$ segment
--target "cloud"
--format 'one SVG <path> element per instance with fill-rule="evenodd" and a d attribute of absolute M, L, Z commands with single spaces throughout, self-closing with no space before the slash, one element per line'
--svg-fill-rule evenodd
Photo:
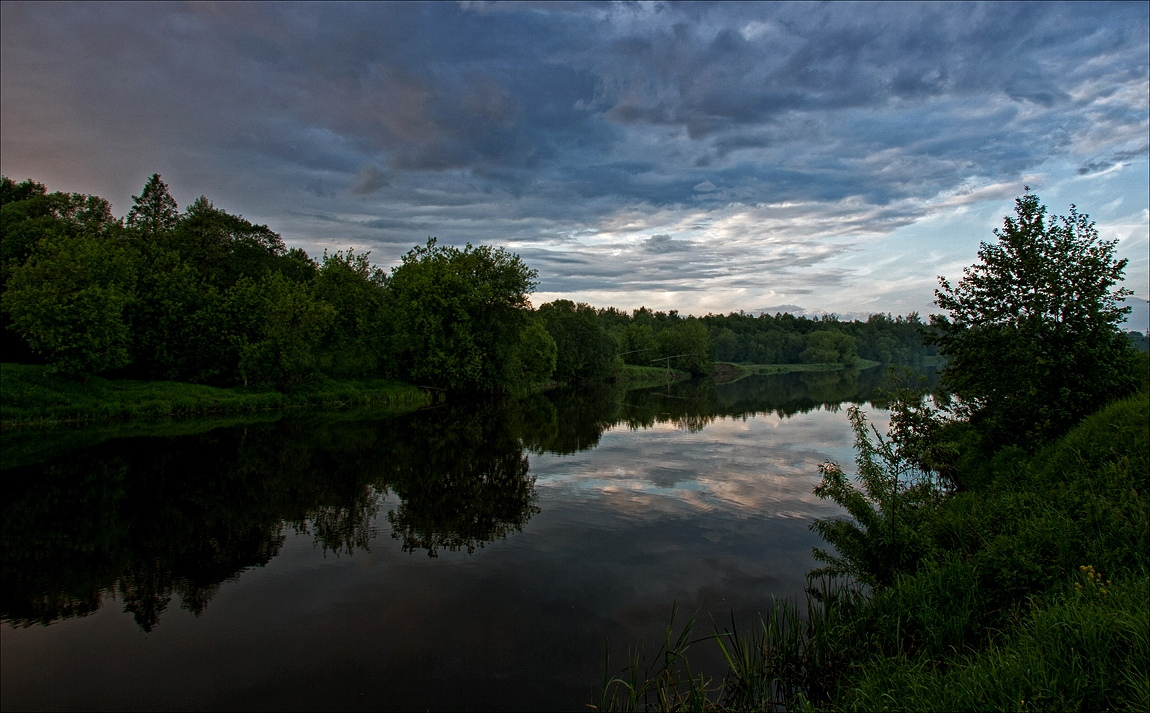
<path fill-rule="evenodd" d="M 351 189 L 352 194 L 361 196 L 373 194 L 390 185 L 386 177 L 386 173 L 377 167 L 373 166 L 369 166 L 360 173 Z"/>
<path fill-rule="evenodd" d="M 649 252 L 658 253 L 679 252 L 691 250 L 694 246 L 690 241 L 676 241 L 670 235 L 664 234 L 656 234 L 647 239 L 643 244 L 645 249 Z"/>
<path fill-rule="evenodd" d="M 313 5 L 68 5 L 3 3 L 0 158 L 4 173 L 107 196 L 121 214 L 148 175 L 160 171 L 183 203 L 204 193 L 223 206 L 282 229 L 290 243 L 306 246 L 378 245 L 377 257 L 436 234 L 446 242 L 495 242 L 538 257 L 543 288 L 627 297 L 624 290 L 707 291 L 756 304 L 787 301 L 795 294 L 829 294 L 862 274 L 848 256 L 886 257 L 871 247 L 875 239 L 920 221 L 1019 195 L 1025 178 L 1061 161 L 1084 177 L 1105 176 L 1146 154 L 1150 126 L 1149 13 L 1145 4 L 837 5 L 390 4 Z"/>
<path fill-rule="evenodd" d="M 1078 175 L 1084 175 L 1101 172 L 1109 169 L 1120 163 L 1137 157 L 1145 154 L 1150 153 L 1150 143 L 1137 149 L 1125 151 L 1119 151 L 1106 158 L 1084 164 L 1078 169 Z"/>

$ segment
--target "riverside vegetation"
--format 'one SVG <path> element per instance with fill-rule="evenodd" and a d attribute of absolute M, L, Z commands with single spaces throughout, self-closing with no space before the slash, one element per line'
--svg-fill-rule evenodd
<path fill-rule="evenodd" d="M 1114 258 L 1115 242 L 1099 241 L 1094 225 L 1072 207 L 1068 216 L 1050 220 L 1035 194 L 1027 193 L 956 287 L 941 279 L 936 302 L 950 314 L 933 319 L 933 339 L 946 358 L 941 393 L 930 400 L 907 384 L 892 394 L 891 428 L 883 438 L 856 406 L 848 411 L 855 435 L 857 477 L 849 477 L 839 465 L 825 462 L 816 494 L 842 505 L 850 518 L 816 521 L 812 526 L 833 548 L 814 552 L 823 566 L 809 573 L 806 603 L 781 602 L 749 632 L 735 627 L 695 639 L 693 619 L 673 635 L 674 620 L 655 656 L 634 649 L 622 674 L 605 679 L 596 708 L 622 710 L 1144 710 L 1150 707 L 1150 531 L 1150 403 L 1147 361 L 1118 329 L 1126 290 L 1115 289 L 1127 261 Z M 718 678 L 691 671 L 689 649 L 704 644 L 718 647 L 729 670 Z"/>
<path fill-rule="evenodd" d="M 114 218 L 109 202 L 96 196 L 51 192 L 41 183 L 4 178 L 0 190 L 0 336 L 5 360 L 22 365 L 4 367 L 3 424 L 96 420 L 110 417 L 177 415 L 309 405 L 383 404 L 411 409 L 444 392 L 522 394 L 547 383 L 619 378 L 629 383 L 657 383 L 670 371 L 697 376 L 710 373 L 714 360 L 747 364 L 800 364 L 808 368 L 850 368 L 875 363 L 910 363 L 934 356 L 936 348 L 920 342 L 920 318 L 875 315 L 862 322 L 738 313 L 692 317 L 641 308 L 630 313 L 559 300 L 533 308 L 528 298 L 536 285 L 536 273 L 513 254 L 497 248 L 440 246 L 433 238 L 409 251 L 391 272 L 376 268 L 367 255 L 341 251 L 314 259 L 301 249 L 288 249 L 278 233 L 220 209 L 203 196 L 181 211 L 158 174 L 151 176 L 124 219 Z M 425 394 L 414 394 L 405 384 L 423 386 Z"/>

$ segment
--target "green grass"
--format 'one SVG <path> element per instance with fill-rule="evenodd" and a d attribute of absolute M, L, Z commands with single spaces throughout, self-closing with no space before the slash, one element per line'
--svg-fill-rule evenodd
<path fill-rule="evenodd" d="M 664 367 L 646 366 L 626 364 L 619 364 L 616 369 L 614 377 L 616 383 L 626 389 L 637 389 L 665 385 L 668 380 L 668 370 Z M 671 381 L 679 381 L 689 376 L 685 371 L 670 369 Z"/>
<path fill-rule="evenodd" d="M 843 370 L 848 367 L 841 363 L 783 364 L 770 364 L 736 363 L 725 362 L 745 371 L 749 374 L 766 375 L 781 374 L 799 372 L 822 372 Z M 881 362 L 861 358 L 852 368 L 863 370 L 879 366 Z"/>
<path fill-rule="evenodd" d="M 51 373 L 41 365 L 1 364 L 0 369 L 0 427 L 92 422 L 117 419 L 196 416 L 240 412 L 256 412 L 308 407 L 346 408 L 358 406 L 372 406 L 388 409 L 409 410 L 428 404 L 432 398 L 417 387 L 383 379 L 327 380 L 300 383 L 282 392 L 268 387 L 242 387 L 224 388 L 167 381 L 111 380 L 93 376 L 86 382 Z"/>

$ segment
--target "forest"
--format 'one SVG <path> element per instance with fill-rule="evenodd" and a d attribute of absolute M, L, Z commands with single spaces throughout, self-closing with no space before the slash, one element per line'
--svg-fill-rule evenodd
<path fill-rule="evenodd" d="M 46 365 L 52 373 L 86 379 L 92 376 L 224 386 L 259 386 L 283 389 L 302 382 L 371 377 L 392 379 L 454 392 L 515 393 L 552 380 L 564 382 L 612 378 L 621 365 L 665 366 L 698 375 L 709 374 L 715 361 L 767 364 L 913 363 L 938 352 L 921 341 L 927 326 L 916 316 L 874 315 L 864 321 L 743 313 L 695 317 L 641 308 L 631 312 L 560 300 L 534 307 L 529 298 L 537 284 L 537 272 L 504 248 L 441 245 L 433 238 L 412 248 L 390 272 L 372 265 L 369 254 L 346 250 L 315 257 L 286 245 L 280 233 L 220 209 L 202 196 L 181 210 L 159 175 L 152 175 L 124 218 L 114 217 L 108 200 L 95 196 L 50 191 L 41 183 L 4 178 L 0 198 L 0 283 L 5 361 Z"/>

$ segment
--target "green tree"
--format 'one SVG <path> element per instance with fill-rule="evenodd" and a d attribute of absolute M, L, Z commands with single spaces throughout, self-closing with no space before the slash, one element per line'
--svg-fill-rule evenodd
<path fill-rule="evenodd" d="M 386 276 L 384 271 L 370 264 L 368 253 L 356 255 L 352 249 L 331 255 L 325 254 L 314 283 L 314 293 L 322 300 L 336 308 L 335 319 L 322 345 L 321 367 L 325 372 L 348 376 L 357 376 L 375 372 L 384 364 L 390 333 L 387 310 Z"/>
<path fill-rule="evenodd" d="M 847 575 L 869 585 L 889 585 L 899 573 L 912 572 L 932 548 L 931 515 L 946 492 L 911 458 L 902 453 L 891 432 L 885 438 L 872 426 L 868 427 L 865 416 L 856 405 L 847 408 L 855 439 L 857 478 L 848 477 L 839 465 L 828 461 L 819 466 L 823 481 L 813 491 L 818 497 L 833 500 L 845 509 L 853 519 L 818 519 L 810 527 L 837 550 L 836 556 L 820 548 L 814 548 L 814 558 L 825 564 L 811 575 Z"/>
<path fill-rule="evenodd" d="M 282 272 L 295 281 L 305 281 L 314 276 L 314 268 L 303 275 L 298 276 L 284 264 L 288 262 L 288 251 L 280 235 L 263 225 L 255 225 L 239 216 L 232 215 L 215 207 L 207 198 L 201 196 L 190 204 L 171 232 L 166 234 L 165 246 L 174 250 L 200 273 L 205 280 L 221 289 L 225 289 L 244 276 L 257 281 L 267 272 L 275 270 Z"/>
<path fill-rule="evenodd" d="M 660 357 L 671 357 L 670 365 L 675 368 L 686 370 L 696 376 L 710 373 L 713 367 L 709 332 L 700 320 L 692 318 L 676 322 L 662 330 L 656 336 Z"/>
<path fill-rule="evenodd" d="M 177 204 L 169 192 L 168 187 L 161 179 L 160 174 L 153 174 L 145 184 L 139 196 L 133 196 L 134 204 L 127 217 L 127 225 L 149 241 L 160 242 L 178 225 L 180 218 Z"/>
<path fill-rule="evenodd" d="M 936 344 L 948 360 L 942 374 L 944 385 L 959 398 L 956 410 L 997 444 L 1018 443 L 1038 445 L 1059 434 L 1113 398 L 1133 388 L 1130 345 L 1118 327 L 1128 310 L 1119 304 L 1130 291 L 1113 287 L 1121 280 L 1127 260 L 1114 257 L 1117 240 L 1100 240 L 1094 223 L 1072 205 L 1068 215 L 1046 221 L 1046 207 L 1029 191 L 1016 200 L 1016 217 L 1006 216 L 1002 230 L 994 230 L 997 243 L 982 243 L 978 253 L 980 262 L 964 270 L 964 277 L 955 287 L 941 277 L 935 303 L 950 314 L 932 317 Z"/>
<path fill-rule="evenodd" d="M 55 370 L 81 377 L 126 365 L 130 362 L 131 333 L 125 317 L 125 309 L 133 302 L 138 258 L 128 247 L 104 236 L 84 234 L 77 237 L 53 235 L 41 239 L 25 263 L 12 272 L 3 299 L 4 310 L 11 318 L 15 329 L 33 349 L 42 355 Z"/>
<path fill-rule="evenodd" d="M 651 361 L 657 354 L 658 347 L 653 329 L 650 324 L 628 323 L 629 324 L 612 327 L 612 335 L 615 341 L 617 352 L 625 363 L 637 365 L 650 365 Z"/>
<path fill-rule="evenodd" d="M 818 330 L 806 335 L 806 342 L 807 346 L 800 355 L 800 360 L 804 363 L 840 363 L 850 366 L 857 364 L 859 359 L 856 340 L 851 336 L 835 330 Z"/>
<path fill-rule="evenodd" d="M 306 286 L 291 281 L 279 273 L 268 273 L 258 284 L 244 279 L 235 287 L 241 311 L 250 314 L 255 333 L 241 348 L 239 370 L 245 383 L 253 382 L 284 386 L 300 381 L 316 369 L 318 348 L 337 311 L 330 305 L 314 297 Z"/>
<path fill-rule="evenodd" d="M 613 367 L 615 352 L 614 342 L 602 323 L 595 308 L 583 303 L 576 304 L 568 300 L 558 300 L 540 306 L 538 312 L 548 332 L 557 345 L 556 377 L 560 380 L 568 381 L 608 376 Z"/>
<path fill-rule="evenodd" d="M 7 289 L 7 281 L 12 272 L 26 261 L 39 241 L 48 236 L 76 237 L 84 233 L 99 235 L 107 234 L 120 225 L 112 216 L 109 202 L 101 198 L 82 194 L 48 193 L 45 186 L 30 179 L 17 183 L 3 176 L 0 180 L 0 293 Z M 0 322 L 0 348 L 6 360 L 25 361 L 36 361 L 35 353 L 13 328 L 10 318 L 5 314 Z"/>
<path fill-rule="evenodd" d="M 538 383 L 550 379 L 555 370 L 557 361 L 557 345 L 542 323 L 537 319 L 532 319 L 521 332 L 518 356 L 519 367 L 521 375 L 518 381 L 527 385 Z"/>
<path fill-rule="evenodd" d="M 204 351 L 199 343 L 216 331 L 211 328 L 206 329 L 197 315 L 206 301 L 211 299 L 194 268 L 172 251 L 153 246 L 150 259 L 143 262 L 138 272 L 136 298 L 127 313 L 133 336 L 133 371 L 140 376 L 171 380 L 204 381 L 206 365 L 202 363 Z"/>
<path fill-rule="evenodd" d="M 425 246 L 412 248 L 387 281 L 394 317 L 396 345 L 403 372 L 414 381 L 460 391 L 500 391 L 515 385 L 520 337 L 529 317 L 528 294 L 535 289 L 537 272 L 527 267 L 519 257 L 500 248 L 467 246 L 462 250 L 449 246 L 438 246 L 433 238 Z"/>

